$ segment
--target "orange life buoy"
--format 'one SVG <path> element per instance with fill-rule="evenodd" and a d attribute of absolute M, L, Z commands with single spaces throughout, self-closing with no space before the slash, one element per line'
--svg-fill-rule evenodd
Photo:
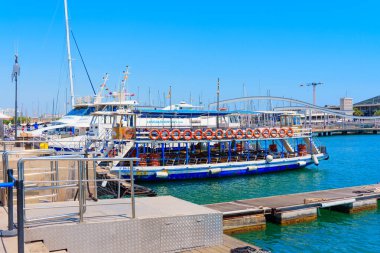
<path fill-rule="evenodd" d="M 234 136 L 234 130 L 230 128 L 228 128 L 225 133 L 225 136 L 229 139 L 233 138 Z"/>
<path fill-rule="evenodd" d="M 163 140 L 168 140 L 170 136 L 170 134 L 169 130 L 165 129 L 162 129 L 160 132 L 160 138 Z"/>
<path fill-rule="evenodd" d="M 264 128 L 266 129 L 263 129 L 261 133 L 262 135 L 262 137 L 267 138 L 268 138 L 270 134 L 270 130 L 268 128 Z"/>
<path fill-rule="evenodd" d="M 261 135 L 261 130 L 259 129 L 255 129 L 253 132 L 253 137 L 255 138 L 259 138 Z"/>
<path fill-rule="evenodd" d="M 108 157 L 112 158 L 116 156 L 117 155 L 117 151 L 115 149 L 111 149 L 108 153 Z"/>
<path fill-rule="evenodd" d="M 183 131 L 182 136 L 183 134 L 183 138 L 186 140 L 191 140 L 193 136 L 193 134 L 191 130 L 187 129 L 188 130 Z"/>
<path fill-rule="evenodd" d="M 214 134 L 216 135 L 214 136 L 218 139 L 222 139 L 224 136 L 224 131 L 221 129 L 217 129 Z"/>
<path fill-rule="evenodd" d="M 181 137 L 181 131 L 179 129 L 175 129 L 173 130 L 172 130 L 170 134 L 172 139 L 175 140 L 179 140 Z"/>
<path fill-rule="evenodd" d="M 287 132 L 286 131 L 285 129 L 281 128 L 278 132 L 280 138 L 281 138 L 285 137 Z"/>
<path fill-rule="evenodd" d="M 207 138 L 205 139 L 209 140 L 213 139 L 214 135 L 214 131 L 213 133 L 212 129 L 209 128 L 207 129 L 203 132 L 204 138 Z"/>
<path fill-rule="evenodd" d="M 253 137 L 253 133 L 254 133 L 252 129 L 250 128 L 248 128 L 248 130 L 247 128 L 245 132 L 246 138 L 251 139 Z"/>
<path fill-rule="evenodd" d="M 292 137 L 294 134 L 294 130 L 292 128 L 288 128 L 287 132 L 287 136 L 290 137 Z"/>
<path fill-rule="evenodd" d="M 203 133 L 201 129 L 198 129 L 194 131 L 193 136 L 196 140 L 201 140 L 203 135 Z"/>
<path fill-rule="evenodd" d="M 270 130 L 270 135 L 272 138 L 276 138 L 278 134 L 278 130 L 275 128 L 274 128 Z"/>
<path fill-rule="evenodd" d="M 153 129 L 151 130 L 150 130 L 149 134 L 149 138 L 153 140 L 156 140 L 160 138 L 160 131 L 157 129 Z"/>
<path fill-rule="evenodd" d="M 238 139 L 242 139 L 244 137 L 244 133 L 242 129 L 237 129 L 235 133 L 236 138 Z"/>

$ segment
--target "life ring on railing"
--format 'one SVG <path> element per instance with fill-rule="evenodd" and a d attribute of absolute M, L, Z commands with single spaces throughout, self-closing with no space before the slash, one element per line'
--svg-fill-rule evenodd
<path fill-rule="evenodd" d="M 290 137 L 292 137 L 294 134 L 294 130 L 291 128 L 287 128 L 289 129 L 285 132 L 287 132 L 287 136 Z"/>
<path fill-rule="evenodd" d="M 276 128 L 272 128 L 270 131 L 270 135 L 272 138 L 276 138 L 278 134 L 278 130 Z"/>
<path fill-rule="evenodd" d="M 263 129 L 261 133 L 262 135 L 262 137 L 267 138 L 268 138 L 270 134 L 270 130 L 268 128 L 264 128 L 266 129 Z"/>
<path fill-rule="evenodd" d="M 228 128 L 225 133 L 225 136 L 229 139 L 233 138 L 235 135 L 234 134 L 234 130 L 230 128 Z"/>
<path fill-rule="evenodd" d="M 209 128 L 207 129 L 203 132 L 204 138 L 207 138 L 205 139 L 210 140 L 214 138 L 214 131 L 213 133 L 212 129 Z"/>
<path fill-rule="evenodd" d="M 278 132 L 278 134 L 280 138 L 284 138 L 286 135 L 287 131 L 285 129 L 281 128 Z"/>
<path fill-rule="evenodd" d="M 217 129 L 214 134 L 217 140 L 218 139 L 223 139 L 224 135 L 224 131 L 221 129 Z"/>
<path fill-rule="evenodd" d="M 149 138 L 152 140 L 156 140 L 160 138 L 160 131 L 157 129 L 153 129 L 151 130 L 150 130 L 149 134 Z"/>
<path fill-rule="evenodd" d="M 201 140 L 203 136 L 203 131 L 200 129 L 198 129 L 194 131 L 193 135 L 194 139 L 199 140 Z"/>
<path fill-rule="evenodd" d="M 172 139 L 175 140 L 179 140 L 181 137 L 181 131 L 179 129 L 175 129 L 173 130 L 172 130 L 170 134 Z"/>
<path fill-rule="evenodd" d="M 163 140 L 168 140 L 170 138 L 170 134 L 169 130 L 165 129 L 162 129 L 160 132 L 160 138 Z"/>
<path fill-rule="evenodd" d="M 261 130 L 259 129 L 254 129 L 253 132 L 253 137 L 255 138 L 259 138 L 261 135 Z"/>
<path fill-rule="evenodd" d="M 244 137 L 244 133 L 242 129 L 237 129 L 235 133 L 235 137 L 238 139 L 242 139 Z"/>
<path fill-rule="evenodd" d="M 254 133 L 252 129 L 250 128 L 248 128 L 248 130 L 247 128 L 245 132 L 246 138 L 251 139 L 252 138 Z"/>
<path fill-rule="evenodd" d="M 182 134 L 184 139 L 187 140 L 191 140 L 193 136 L 193 134 L 191 130 L 187 129 L 188 130 L 184 130 Z"/>

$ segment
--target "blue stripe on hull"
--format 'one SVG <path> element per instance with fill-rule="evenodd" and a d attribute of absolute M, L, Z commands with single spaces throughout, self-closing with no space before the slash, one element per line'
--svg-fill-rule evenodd
<path fill-rule="evenodd" d="M 246 166 L 241 169 L 227 170 L 222 171 L 216 174 L 212 174 L 208 172 L 185 172 L 181 171 L 175 172 L 169 172 L 168 178 L 158 178 L 155 174 L 147 175 L 135 175 L 135 181 L 162 181 L 194 179 L 215 178 L 227 177 L 232 176 L 251 175 L 269 173 L 282 171 L 295 169 L 302 168 L 297 164 L 288 164 L 286 165 L 281 165 L 270 167 L 262 167 L 255 170 L 249 171 Z M 129 175 L 123 175 L 124 178 L 129 178 Z M 305 166 L 312 164 L 312 162 L 308 162 Z"/>

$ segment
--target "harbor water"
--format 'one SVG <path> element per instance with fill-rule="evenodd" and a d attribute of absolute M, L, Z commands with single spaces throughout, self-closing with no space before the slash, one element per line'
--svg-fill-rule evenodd
<path fill-rule="evenodd" d="M 252 198 L 344 187 L 376 183 L 380 181 L 380 135 L 352 135 L 348 136 L 339 136 L 323 137 L 319 139 L 327 148 L 331 158 L 326 161 L 322 161 L 319 166 L 310 166 L 309 168 L 277 173 L 252 176 L 205 180 L 196 180 L 143 184 L 154 189 L 160 195 L 172 195 L 199 204 L 206 204 Z M 340 213 L 328 210 L 322 210 L 317 221 L 289 226 L 284 226 L 268 223 L 266 230 L 233 235 L 237 238 L 275 252 L 380 252 L 380 209 L 372 211 L 368 211 L 352 215 Z"/>

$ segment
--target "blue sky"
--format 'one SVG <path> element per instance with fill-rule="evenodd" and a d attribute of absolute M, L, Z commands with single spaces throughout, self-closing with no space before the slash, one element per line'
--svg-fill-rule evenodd
<path fill-rule="evenodd" d="M 148 90 L 150 86 L 153 103 L 158 103 L 158 91 L 162 102 L 162 92 L 167 92 L 169 85 L 173 85 L 173 102 L 189 99 L 190 91 L 196 105 L 201 94 L 204 104 L 214 100 L 216 81 L 219 76 L 221 83 L 221 99 L 242 96 L 244 82 L 248 95 L 265 95 L 268 89 L 272 95 L 290 97 L 312 102 L 312 88 L 299 87 L 300 83 L 317 81 L 325 83 L 317 90 L 317 104 L 338 104 L 338 99 L 346 95 L 353 97 L 355 102 L 380 94 L 380 17 L 380 2 L 376 1 L 181 1 L 69 1 L 70 25 L 75 34 L 93 81 L 98 89 L 104 72 L 110 73 L 109 87 L 114 87 L 119 83 L 124 66 L 129 65 L 131 74 L 128 82 L 132 92 L 136 93 L 139 86 L 139 97 L 142 103 L 148 100 Z M 30 115 L 36 113 L 38 105 L 40 111 L 51 111 L 51 105 L 59 90 L 59 106 L 63 113 L 65 92 L 68 87 L 63 0 L 17 1 L 4 0 L 0 2 L 0 89 L 0 107 L 13 107 L 14 87 L 10 80 L 14 51 L 18 48 L 21 68 L 20 89 L 20 99 Z M 72 43 L 75 80 L 75 94 L 79 96 L 88 95 L 92 92 L 76 49 Z"/>

